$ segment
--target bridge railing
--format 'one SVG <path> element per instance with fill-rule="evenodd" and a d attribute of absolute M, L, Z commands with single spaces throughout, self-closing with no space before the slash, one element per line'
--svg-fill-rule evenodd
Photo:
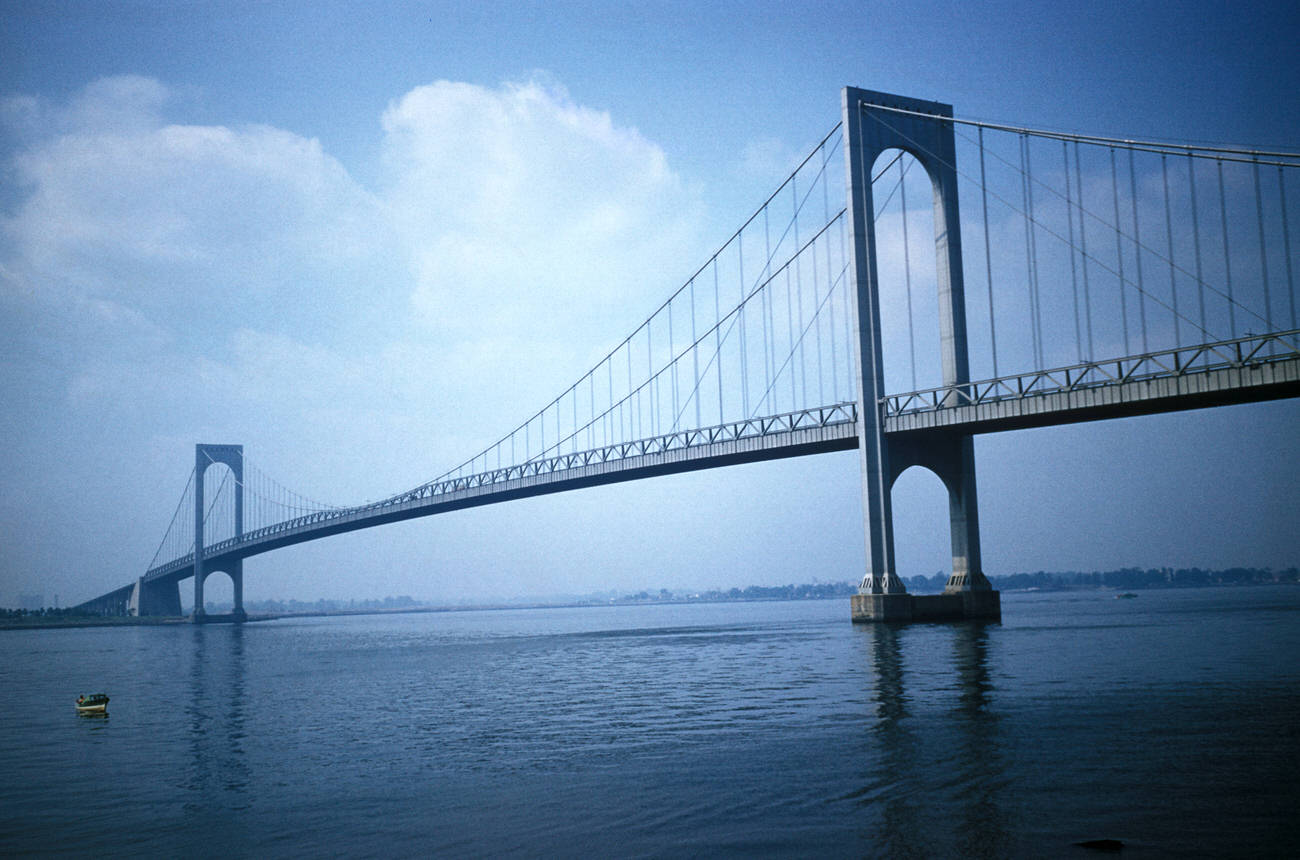
<path fill-rule="evenodd" d="M 1050 394 L 1106 387 L 1128 382 L 1179 376 L 1237 367 L 1256 366 L 1300 358 L 1300 329 L 1286 331 L 1151 352 L 1102 361 L 1091 361 L 1063 367 L 889 395 L 881 400 L 884 418 L 951 408 L 1022 399 Z"/>
<path fill-rule="evenodd" d="M 379 513 L 404 505 L 435 500 L 456 493 L 531 478 L 554 476 L 576 469 L 687 450 L 720 443 L 754 439 L 802 430 L 857 423 L 856 403 L 844 402 L 763 417 L 753 417 L 704 428 L 676 431 L 630 442 L 623 442 L 578 452 L 560 454 L 464 476 L 435 481 L 379 501 L 351 507 L 326 509 L 246 532 L 242 535 L 204 546 L 204 555 L 212 556 L 280 534 L 345 519 Z M 148 570 L 144 578 L 153 580 L 193 565 L 194 556 L 193 552 Z"/>

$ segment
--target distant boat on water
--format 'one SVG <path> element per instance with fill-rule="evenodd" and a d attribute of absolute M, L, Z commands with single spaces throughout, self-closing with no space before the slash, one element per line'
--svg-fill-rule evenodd
<path fill-rule="evenodd" d="M 106 708 L 110 698 L 104 693 L 81 694 L 76 701 L 76 709 L 79 714 L 101 714 L 106 715 Z"/>
<path fill-rule="evenodd" d="M 1130 599 L 1135 598 L 1139 595 L 1131 592 L 1123 592 L 1125 593 L 1116 594 L 1114 599 Z"/>

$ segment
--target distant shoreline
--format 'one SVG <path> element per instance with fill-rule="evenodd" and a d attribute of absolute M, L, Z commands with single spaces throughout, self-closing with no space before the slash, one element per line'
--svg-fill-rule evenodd
<path fill-rule="evenodd" d="M 248 612 L 247 623 L 299 618 L 519 610 L 593 608 L 614 606 L 689 605 L 840 599 L 846 595 L 835 594 L 799 597 L 711 595 L 707 597 L 629 598 L 611 600 L 606 602 L 584 601 L 442 606 L 415 606 L 288 610 L 272 612 Z M 190 615 L 132 617 L 106 616 L 27 616 L 15 618 L 0 618 L 0 631 L 108 627 L 188 625 L 192 623 Z M 1300 584 L 1289 581 L 1247 581 L 1241 582 L 1117 587 L 1105 585 L 1069 585 L 1010 587 L 994 582 L 999 591 L 1014 593 L 1161 591 L 1222 587 L 1229 588 Z"/>

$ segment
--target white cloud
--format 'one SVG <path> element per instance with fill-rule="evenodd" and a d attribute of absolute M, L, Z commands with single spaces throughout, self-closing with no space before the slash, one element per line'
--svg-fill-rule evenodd
<path fill-rule="evenodd" d="M 696 244 L 700 208 L 654 144 L 600 112 L 574 104 L 561 89 L 532 82 L 491 89 L 446 81 L 418 88 L 393 103 L 382 117 L 384 184 L 377 192 L 362 187 L 315 141 L 269 127 L 192 126 L 164 122 L 167 91 L 154 80 L 126 77 L 95 82 L 63 109 L 29 105 L 24 114 L 50 117 L 45 135 L 14 158 L 15 173 L 27 194 L 4 224 L 6 292 L 36 292 L 64 307 L 68 296 L 114 302 L 172 330 L 269 324 L 315 343 L 345 337 L 349 328 L 407 319 L 407 306 L 447 350 L 475 352 L 478 345 L 526 337 L 544 353 L 572 351 L 573 342 L 596 350 L 649 310 L 687 268 L 682 249 Z"/>
<path fill-rule="evenodd" d="M 62 130 L 75 132 L 90 129 L 102 129 L 118 131 L 133 129 L 145 130 L 161 125 L 161 111 L 170 97 L 168 89 L 158 80 L 138 75 L 122 75 L 98 79 L 90 83 L 72 99 L 66 108 L 57 112 Z"/>
<path fill-rule="evenodd" d="M 527 82 L 492 88 L 445 82 L 417 88 L 392 103 L 377 126 L 383 170 L 379 188 L 366 188 L 317 141 L 267 126 L 190 125 L 179 121 L 168 88 L 148 78 L 122 77 L 94 82 L 65 105 L 13 96 L 2 113 L 18 143 L 8 162 L 16 184 L 0 229 L 0 337 L 10 350 L 0 390 L 18 403 L 0 435 L 18 459 L 6 478 L 39 501 L 49 485 L 72 481 L 35 467 L 76 450 L 75 464 L 114 463 L 111 473 L 84 481 L 80 504 L 122 537 L 112 548 L 33 544 L 15 555 L 74 571 L 77 557 L 98 552 L 115 581 L 152 550 L 175 502 L 166 476 L 148 475 L 133 489 L 120 485 L 133 464 L 156 469 L 161 448 L 179 439 L 241 441 L 260 463 L 278 445 L 286 481 L 302 475 L 318 495 L 344 503 L 404 489 L 484 445 L 557 393 L 657 304 L 699 254 L 701 207 L 656 145 L 603 112 L 576 105 L 558 86 Z M 42 542 L 38 519 L 57 515 L 36 502 L 21 533 Z M 80 580 L 60 587 L 69 593 L 96 588 Z"/>
<path fill-rule="evenodd" d="M 700 207 L 669 168 L 663 151 L 633 129 L 617 127 L 610 115 L 574 104 L 562 90 L 533 81 L 494 89 L 444 81 L 414 89 L 389 107 L 383 118 L 387 180 L 384 192 L 415 261 L 415 307 L 431 325 L 447 326 L 453 317 L 469 327 L 551 325 L 566 333 L 586 319 L 603 322 L 629 306 L 644 312 L 686 266 L 676 258 L 697 225 Z"/>
<path fill-rule="evenodd" d="M 31 191 L 4 226 L 10 250 L 8 266 L 51 288 L 65 286 L 126 301 L 157 303 L 179 316 L 195 298 L 178 290 L 257 294 L 292 289 L 301 275 L 326 271 L 376 253 L 387 233 L 382 204 L 354 183 L 342 166 L 322 151 L 318 142 L 266 127 L 230 128 L 148 124 L 128 106 L 109 105 L 93 119 L 125 116 L 120 126 L 86 125 L 49 139 L 17 156 L 14 166 L 20 183 Z"/>

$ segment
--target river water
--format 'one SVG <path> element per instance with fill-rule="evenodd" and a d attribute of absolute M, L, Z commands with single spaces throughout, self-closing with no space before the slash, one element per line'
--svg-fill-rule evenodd
<path fill-rule="evenodd" d="M 493 611 L 276 620 L 243 626 L 98 628 L 0 632 L 0 854 L 200 856 L 1089 856 L 1080 840 L 1122 839 L 1127 856 L 1296 856 L 1300 842 L 1300 587 L 1144 591 L 1127 601 L 1105 592 L 1003 594 L 1004 623 L 855 627 L 846 600 Z M 101 689 L 113 696 L 108 719 L 78 717 L 71 706 L 77 692 Z"/>

